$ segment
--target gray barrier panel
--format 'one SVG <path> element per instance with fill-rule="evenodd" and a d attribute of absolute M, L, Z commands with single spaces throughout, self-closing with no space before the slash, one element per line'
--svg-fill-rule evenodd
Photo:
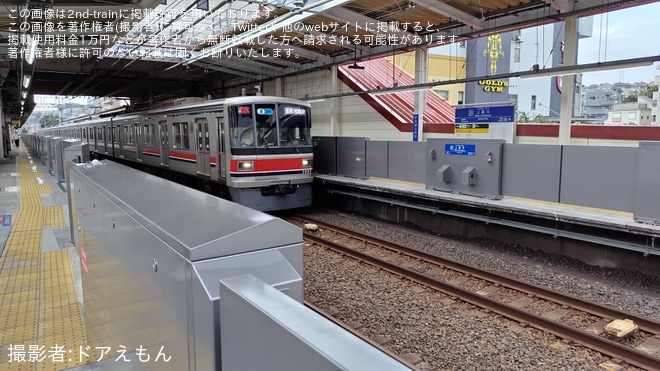
<path fill-rule="evenodd" d="M 366 141 L 367 161 L 367 176 L 372 177 L 389 178 L 388 169 L 388 147 L 390 142 L 384 141 Z"/>
<path fill-rule="evenodd" d="M 560 198 L 561 203 L 632 212 L 637 168 L 638 148 L 604 147 L 572 146 L 564 146 L 563 151 Z"/>
<path fill-rule="evenodd" d="M 337 137 L 313 137 L 314 171 L 321 174 L 336 175 L 337 173 L 337 167 L 336 165 L 337 155 L 336 151 Z"/>
<path fill-rule="evenodd" d="M 425 183 L 426 177 L 426 168 L 425 164 L 427 160 L 426 151 L 427 144 L 422 142 L 409 142 L 393 141 L 389 143 L 388 162 L 389 178 L 419 183 Z"/>
<path fill-rule="evenodd" d="M 148 365 L 161 370 L 220 370 L 219 287 L 220 279 L 249 273 L 299 301 L 303 301 L 302 266 L 302 233 L 300 229 L 275 217 L 109 161 L 79 165 L 69 162 L 70 214 L 81 266 L 86 336 L 92 344 L 124 345 L 128 350 L 140 347 L 157 350 L 162 346 L 172 362 Z M 113 366 L 101 369 L 116 369 L 117 363 Z M 134 359 L 132 365 L 140 364 Z"/>
<path fill-rule="evenodd" d="M 50 137 L 47 144 L 48 155 L 47 156 L 47 162 L 48 170 L 50 171 L 54 170 L 54 169 L 56 165 L 56 156 L 57 152 L 58 144 L 63 139 L 60 137 Z"/>
<path fill-rule="evenodd" d="M 559 202 L 559 192 L 561 168 L 561 155 L 562 147 L 557 145 L 509 144 L 504 144 L 503 149 L 502 184 L 502 193 L 509 196 L 522 197 L 553 202 Z"/>
<path fill-rule="evenodd" d="M 359 137 L 337 137 L 337 175 L 362 179 L 367 178 L 366 163 L 366 144 L 367 138 Z"/>
<path fill-rule="evenodd" d="M 264 283 L 251 275 L 243 275 L 224 279 L 219 282 L 221 321 L 220 325 L 222 348 L 222 370 L 311 370 L 320 371 L 353 370 L 357 371 L 408 370 L 405 366 L 311 310 Z"/>
<path fill-rule="evenodd" d="M 660 142 L 640 142 L 639 146 L 635 193 L 633 211 L 635 220 L 643 223 L 660 224 Z"/>
<path fill-rule="evenodd" d="M 453 139 L 429 139 L 427 143 L 426 188 L 497 199 L 502 197 L 501 187 L 502 151 L 503 140 Z"/>

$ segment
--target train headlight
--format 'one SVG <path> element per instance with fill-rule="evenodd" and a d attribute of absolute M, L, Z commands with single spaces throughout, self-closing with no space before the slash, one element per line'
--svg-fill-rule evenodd
<path fill-rule="evenodd" d="M 239 161 L 238 164 L 238 171 L 248 171 L 253 170 L 254 166 L 253 161 Z"/>
<path fill-rule="evenodd" d="M 305 168 L 311 168 L 313 165 L 313 160 L 311 159 L 302 159 L 302 167 Z"/>

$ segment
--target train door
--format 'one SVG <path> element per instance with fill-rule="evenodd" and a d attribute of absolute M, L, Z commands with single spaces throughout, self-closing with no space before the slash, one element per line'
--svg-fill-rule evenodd
<path fill-rule="evenodd" d="M 169 167 L 169 128 L 166 121 L 159 121 L 160 130 L 161 156 L 161 165 Z"/>
<path fill-rule="evenodd" d="M 119 152 L 119 156 L 124 159 L 124 144 L 127 140 L 126 136 L 127 133 L 125 132 L 127 127 L 126 125 L 117 125 L 115 128 L 117 129 L 117 133 L 116 138 L 119 148 L 118 147 Z"/>
<path fill-rule="evenodd" d="M 220 179 L 226 179 L 226 164 L 225 141 L 225 130 L 222 118 L 216 118 L 217 122 L 218 134 L 217 136 L 218 140 L 218 154 L 217 165 L 219 165 L 220 173 Z"/>
<path fill-rule="evenodd" d="M 104 151 L 106 154 L 109 153 L 108 147 L 108 143 L 110 142 L 109 138 L 110 134 L 110 129 L 108 126 L 104 126 L 102 127 L 103 133 L 103 139 Z"/>
<path fill-rule="evenodd" d="M 111 117 L 111 120 L 109 130 L 109 136 L 108 140 L 110 147 L 111 145 L 110 152 L 109 152 L 113 158 L 114 157 L 116 156 L 115 153 L 116 134 L 116 124 L 115 126 L 114 121 Z"/>
<path fill-rule="evenodd" d="M 197 173 L 204 175 L 210 175 L 210 160 L 209 129 L 208 120 L 205 118 L 199 118 L 195 120 L 196 124 L 197 142 L 196 154 L 197 164 Z"/>
<path fill-rule="evenodd" d="M 136 158 L 138 161 L 142 161 L 142 147 L 144 142 L 144 138 L 142 129 L 142 125 L 138 123 L 134 123 L 133 128 L 135 135 L 136 154 Z"/>

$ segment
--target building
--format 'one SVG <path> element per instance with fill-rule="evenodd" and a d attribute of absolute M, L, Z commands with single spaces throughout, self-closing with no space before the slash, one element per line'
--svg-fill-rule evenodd
<path fill-rule="evenodd" d="M 653 101 L 647 97 L 643 96 L 639 97 L 638 102 L 632 103 L 620 103 L 614 104 L 613 109 L 607 112 L 607 117 L 605 121 L 605 125 L 627 125 L 648 126 L 653 124 L 652 113 Z"/>
<path fill-rule="evenodd" d="M 466 42 L 459 43 L 449 43 L 446 45 L 429 49 L 428 62 L 428 82 L 439 82 L 466 78 Z M 439 85 L 433 88 L 438 94 L 447 100 L 453 105 L 459 105 L 464 103 L 465 99 L 465 84 L 461 84 Z M 393 60 L 397 66 L 413 76 L 415 75 L 415 57 L 414 53 L 404 53 L 386 59 Z"/>
<path fill-rule="evenodd" d="M 594 90 L 585 91 L 583 99 L 583 108 L 582 117 L 596 121 L 604 121 L 608 116 L 608 111 L 612 110 L 614 105 L 619 102 L 617 101 L 618 94 L 614 91 L 610 89 L 598 88 Z"/>
<path fill-rule="evenodd" d="M 467 42 L 467 76 L 492 76 L 504 73 L 532 70 L 536 66 L 542 69 L 564 65 L 564 23 L 555 23 L 511 32 Z M 544 116 L 551 120 L 558 120 L 561 103 L 562 80 L 560 75 L 555 77 L 491 79 L 466 84 L 466 103 L 485 103 L 510 101 L 517 106 L 518 113 L 524 113 L 529 117 Z M 592 17 L 578 19 L 578 38 L 591 37 L 593 25 Z M 577 74 L 576 79 L 573 116 L 581 116 L 581 77 Z M 503 89 L 493 89 L 489 84 L 495 84 Z"/>

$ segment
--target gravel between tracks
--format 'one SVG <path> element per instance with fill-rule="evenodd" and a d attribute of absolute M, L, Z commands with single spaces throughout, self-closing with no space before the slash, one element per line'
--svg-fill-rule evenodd
<path fill-rule="evenodd" d="M 387 277 L 375 270 L 349 263 L 343 258 L 318 249 L 305 248 L 305 298 L 314 300 L 320 307 L 336 309 L 338 318 L 348 323 L 360 323 L 362 332 L 373 337 L 382 336 L 394 339 L 388 346 L 400 355 L 414 354 L 423 358 L 419 368 L 442 370 L 529 370 L 533 369 L 582 370 L 599 369 L 598 364 L 608 358 L 579 346 L 568 344 L 538 330 L 522 328 L 515 322 L 485 313 L 477 308 L 453 300 L 442 294 L 421 289 L 411 290 L 411 284 L 394 277 Z M 660 286 L 657 277 L 650 277 L 623 270 L 599 268 L 585 265 L 572 259 L 532 251 L 521 247 L 486 241 L 461 242 L 432 236 L 422 237 L 413 232 L 408 233 L 398 227 L 357 217 L 320 212 L 309 212 L 310 217 L 377 236 L 390 241 L 436 254 L 449 259 L 610 306 L 622 310 L 660 320 Z"/>

